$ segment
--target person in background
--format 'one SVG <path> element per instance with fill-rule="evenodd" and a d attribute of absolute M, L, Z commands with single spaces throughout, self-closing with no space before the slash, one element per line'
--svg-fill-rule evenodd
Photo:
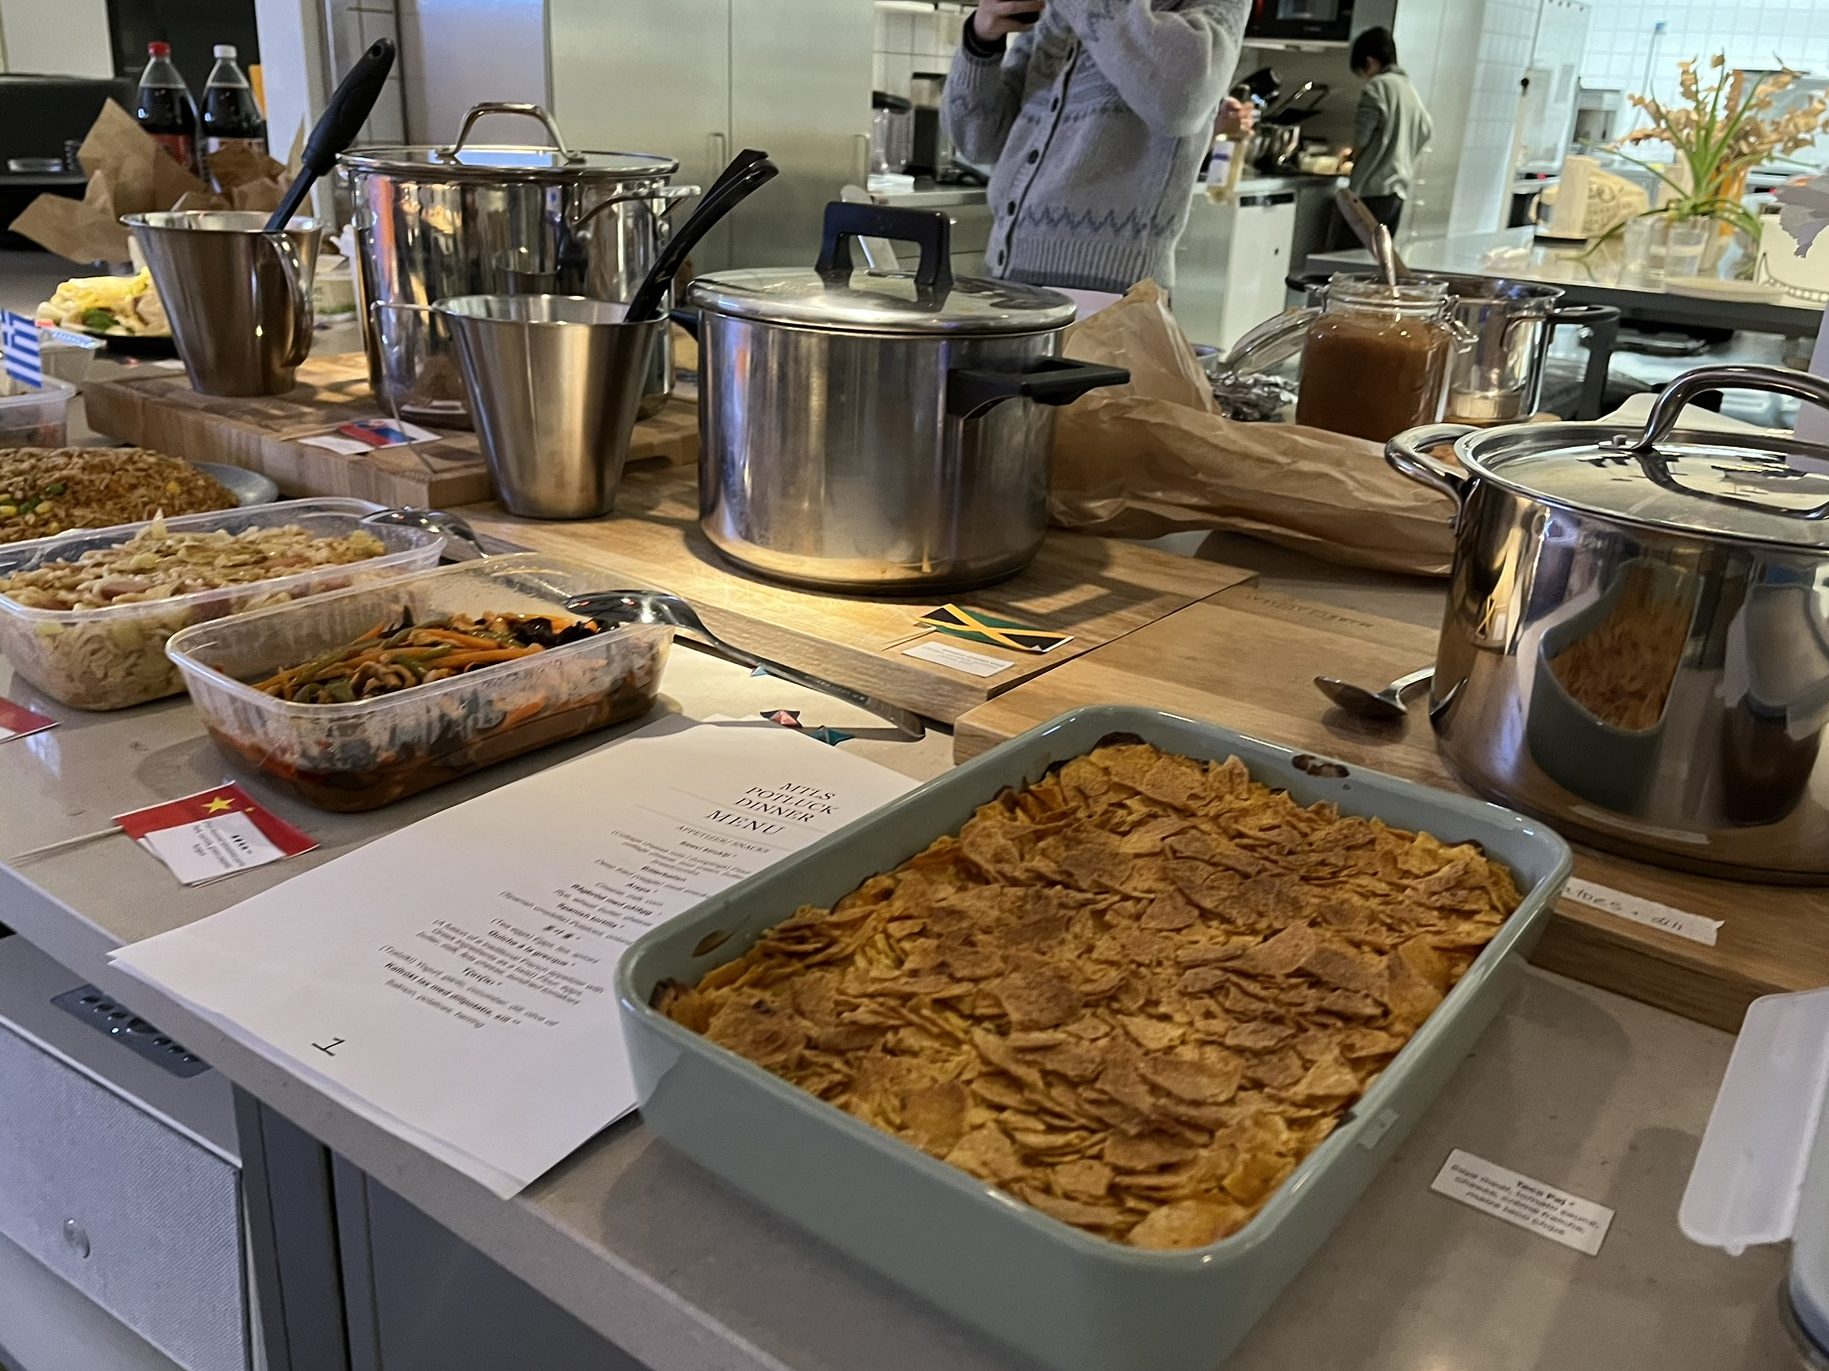
<path fill-rule="evenodd" d="M 1215 121 L 1237 60 L 1248 0 L 982 0 L 967 22 L 945 89 L 943 117 L 949 135 L 967 162 L 994 167 L 988 194 L 995 218 L 986 263 L 995 277 L 1082 291 L 1120 293 L 1144 278 L 1172 285 L 1174 248 L 1187 222 L 1194 185 L 1212 145 Z"/>
<path fill-rule="evenodd" d="M 1413 183 L 1417 158 L 1434 133 L 1430 115 L 1398 61 L 1392 33 L 1382 26 L 1360 32 L 1353 42 L 1349 59 L 1352 72 L 1366 82 L 1356 109 L 1349 188 L 1365 203 L 1375 219 L 1396 234 Z M 1329 245 L 1334 251 L 1358 245 L 1358 239 L 1337 209 Z"/>

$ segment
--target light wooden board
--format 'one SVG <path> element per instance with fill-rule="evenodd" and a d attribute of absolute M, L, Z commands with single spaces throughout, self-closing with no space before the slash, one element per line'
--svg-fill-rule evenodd
<path fill-rule="evenodd" d="M 190 459 L 226 463 L 263 473 L 275 480 L 284 494 L 352 496 L 388 504 L 446 508 L 492 498 L 493 489 L 474 433 L 443 432 L 437 441 L 349 457 L 299 442 L 354 419 L 383 417 L 383 410 L 369 388 L 365 359 L 360 353 L 309 359 L 298 373 L 299 386 L 285 396 L 236 399 L 203 396 L 192 389 L 180 371 L 147 370 L 85 387 L 86 416 L 91 428 L 126 442 Z M 693 405 L 676 400 L 652 419 L 637 425 L 631 444 L 631 460 L 693 463 L 697 456 L 697 417 Z"/>
<path fill-rule="evenodd" d="M 1311 685 L 1318 673 L 1378 686 L 1433 659 L 1434 631 L 1355 614 L 1242 586 L 1184 610 L 993 699 L 956 720 L 954 745 L 961 760 L 1081 704 L 1122 703 L 1164 708 L 1217 722 L 1245 733 L 1432 784 L 1464 790 L 1440 757 L 1423 710 L 1414 707 L 1403 725 L 1366 725 L 1335 710 Z M 1731 1031 L 1737 1029 L 1747 1003 L 1760 995 L 1829 985 L 1829 891 L 1733 883 L 1671 871 L 1577 847 L 1576 875 L 1600 885 L 1723 922 L 1716 947 L 1709 947 L 1564 899 L 1534 959 L 1540 966 Z"/>
<path fill-rule="evenodd" d="M 947 723 L 990 698 L 1221 590 L 1250 580 L 1253 573 L 1219 563 L 1165 554 L 1119 541 L 1052 532 L 1033 566 L 1001 585 L 952 597 L 965 606 L 1032 626 L 1072 634 L 1073 641 L 1047 654 L 1027 654 L 950 638 L 920 628 L 916 620 L 947 597 L 884 599 L 797 590 L 764 581 L 722 560 L 699 532 L 694 473 L 676 468 L 653 467 L 628 473 L 617 496 L 617 512 L 606 519 L 564 522 L 522 520 L 491 504 L 461 510 L 483 536 L 505 546 L 563 554 L 604 568 L 606 590 L 631 586 L 671 589 L 697 606 L 712 629 L 739 645 Z M 1009 664 L 996 675 L 983 678 L 907 656 L 905 650 L 930 637 Z"/>

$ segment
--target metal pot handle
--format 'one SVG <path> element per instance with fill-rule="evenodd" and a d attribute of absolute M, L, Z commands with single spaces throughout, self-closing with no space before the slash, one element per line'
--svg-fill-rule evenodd
<path fill-rule="evenodd" d="M 945 212 L 833 201 L 826 206 L 821 247 L 815 270 L 829 286 L 843 286 L 855 270 L 850 248 L 852 239 L 882 238 L 918 244 L 921 253 L 915 275 L 916 287 L 925 304 L 946 298 L 954 283 L 951 267 L 951 220 Z"/>
<path fill-rule="evenodd" d="M 1385 445 L 1386 462 L 1400 473 L 1421 484 L 1438 491 L 1460 504 L 1471 484 L 1469 477 L 1429 454 L 1428 449 L 1476 431 L 1472 425 L 1442 423 L 1417 427 L 1396 435 Z"/>
<path fill-rule="evenodd" d="M 550 138 L 553 147 L 567 164 L 581 163 L 586 160 L 585 154 L 571 150 L 566 143 L 552 115 L 543 107 L 537 104 L 521 102 L 481 102 L 471 107 L 463 121 L 454 144 L 434 149 L 434 156 L 442 161 L 454 161 L 465 146 L 473 126 L 483 117 L 493 114 L 519 115 L 536 119 L 543 125 Z"/>
<path fill-rule="evenodd" d="M 1616 307 L 1590 304 L 1577 304 L 1552 308 L 1547 315 L 1551 331 L 1560 326 L 1578 326 L 1591 331 L 1587 346 L 1588 355 L 1575 420 L 1586 421 L 1598 418 L 1603 406 L 1609 366 L 1616 344 L 1622 312 Z"/>
<path fill-rule="evenodd" d="M 961 419 L 974 418 L 1003 401 L 1022 398 L 1053 407 L 1068 405 L 1093 389 L 1129 383 L 1130 373 L 1127 369 L 1056 358 L 1041 358 L 1024 371 L 1008 372 L 954 368 L 947 373 L 946 410 L 947 416 Z"/>
<path fill-rule="evenodd" d="M 310 291 L 304 282 L 304 267 L 298 248 L 285 231 L 263 234 L 273 249 L 289 294 L 292 309 L 293 331 L 285 367 L 296 368 L 308 358 L 313 338 L 314 314 Z M 253 298 L 259 299 L 258 276 L 253 283 Z"/>
<path fill-rule="evenodd" d="M 1684 408 L 1700 394 L 1727 389 L 1745 389 L 1785 394 L 1829 410 L 1829 382 L 1809 374 L 1778 367 L 1747 365 L 1726 365 L 1696 369 L 1677 378 L 1657 397 L 1649 413 L 1645 429 L 1636 441 L 1619 440 L 1618 446 L 1624 451 L 1640 457 L 1655 455 L 1657 445 L 1672 433 Z"/>

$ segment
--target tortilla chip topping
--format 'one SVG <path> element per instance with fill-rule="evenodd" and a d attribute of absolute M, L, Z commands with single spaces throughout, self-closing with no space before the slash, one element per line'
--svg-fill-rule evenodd
<path fill-rule="evenodd" d="M 1402 1047 L 1521 901 L 1510 873 L 1478 850 L 1295 801 L 1252 781 L 1242 762 L 1202 763 L 1137 743 L 1103 747 L 981 807 L 961 831 L 864 884 L 830 910 L 806 907 L 694 987 L 662 986 L 655 1003 L 668 1016 L 832 1104 L 1078 1228 L 1140 1248 L 1202 1247 L 1241 1229 Z"/>

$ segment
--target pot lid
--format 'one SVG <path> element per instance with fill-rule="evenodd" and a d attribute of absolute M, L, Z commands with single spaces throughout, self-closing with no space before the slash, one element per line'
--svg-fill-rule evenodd
<path fill-rule="evenodd" d="M 679 169 L 677 161 L 657 154 L 592 151 L 568 151 L 543 146 L 467 144 L 459 148 L 427 146 L 381 146 L 343 154 L 339 161 L 348 168 L 384 173 L 416 181 L 437 180 L 521 181 L 551 184 L 616 183 L 669 177 Z"/>
<path fill-rule="evenodd" d="M 1467 436 L 1456 447 L 1470 469 L 1507 487 L 1555 504 L 1643 525 L 1712 537 L 1809 548 L 1829 548 L 1829 450 L 1793 438 L 1754 431 L 1671 430 L 1685 403 L 1704 391 L 1733 387 L 1776 390 L 1829 404 L 1829 385 L 1805 374 L 1764 367 L 1707 368 L 1679 379 L 1660 396 L 1644 431 L 1603 424 L 1524 424 Z"/>
<path fill-rule="evenodd" d="M 940 288 L 923 287 L 911 271 L 863 271 L 823 274 L 812 268 L 725 271 L 696 279 L 691 289 L 691 303 L 716 313 L 805 328 L 913 335 L 1008 335 L 1061 329 L 1074 320 L 1076 309 L 1072 300 L 1058 292 L 1007 281 L 961 277 Z"/>

